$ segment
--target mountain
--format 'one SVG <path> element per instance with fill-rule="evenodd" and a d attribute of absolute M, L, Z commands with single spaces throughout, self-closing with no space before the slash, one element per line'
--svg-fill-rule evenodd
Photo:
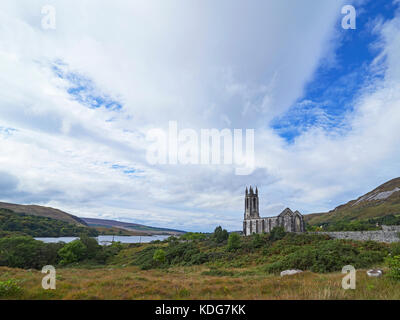
<path fill-rule="evenodd" d="M 375 189 L 358 198 L 347 203 L 339 206 L 329 212 L 321 213 L 317 213 L 305 215 L 306 222 L 311 225 L 316 225 L 321 223 L 334 222 L 345 220 L 364 220 L 381 217 L 392 215 L 396 216 L 400 215 L 400 177 L 391 180 L 381 185 Z"/>
<path fill-rule="evenodd" d="M 90 227 L 91 229 L 95 229 L 101 234 L 130 235 L 158 235 L 162 234 L 167 235 L 179 235 L 185 233 L 185 231 L 163 228 L 152 227 L 139 224 L 123 222 L 111 220 L 88 218 L 81 218 L 62 211 L 58 209 L 36 205 L 23 205 L 0 202 L 0 214 L 7 215 L 7 219 L 13 219 L 13 224 L 24 225 L 23 221 L 25 218 L 25 225 L 38 230 L 41 223 L 43 228 L 45 224 L 49 224 L 43 234 L 47 234 L 51 228 L 51 224 L 53 224 L 55 229 L 59 230 L 62 226 L 66 230 L 74 230 L 74 236 L 78 229 L 72 227 Z M 61 221 L 70 224 L 67 229 L 67 225 L 60 225 L 55 222 L 36 219 L 32 219 L 28 216 L 33 216 L 49 218 Z M 23 231 L 26 233 L 26 227 Z M 11 216 L 15 214 L 15 218 Z"/>
<path fill-rule="evenodd" d="M 156 234 L 161 235 L 159 234 L 172 235 L 177 235 L 185 233 L 185 231 L 177 230 L 173 229 L 152 227 L 134 223 L 130 223 L 113 220 L 102 219 L 90 218 L 81 218 L 85 223 L 91 227 L 102 228 L 116 228 L 132 232 L 134 232 L 138 235 L 152 235 Z"/>
<path fill-rule="evenodd" d="M 16 213 L 24 213 L 28 215 L 32 215 L 37 216 L 46 217 L 67 222 L 79 226 L 87 226 L 86 222 L 79 218 L 75 216 L 54 208 L 35 205 L 23 205 L 7 203 L 0 202 L 0 209 L 6 209 L 11 210 Z"/>

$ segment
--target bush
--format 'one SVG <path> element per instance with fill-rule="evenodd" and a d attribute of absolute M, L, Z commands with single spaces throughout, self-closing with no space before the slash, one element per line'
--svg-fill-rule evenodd
<path fill-rule="evenodd" d="M 234 276 L 234 272 L 230 271 L 223 270 L 217 269 L 211 269 L 208 271 L 204 271 L 203 270 L 202 275 L 211 276 L 226 276 L 230 277 Z"/>
<path fill-rule="evenodd" d="M 235 251 L 241 247 L 241 238 L 239 234 L 237 233 L 231 233 L 229 236 L 228 240 L 227 249 L 229 251 Z"/>
<path fill-rule="evenodd" d="M 60 264 L 64 265 L 73 263 L 78 262 L 84 259 L 87 253 L 87 248 L 83 242 L 81 240 L 77 239 L 67 244 L 61 249 L 60 249 L 58 253 L 61 259 Z"/>
<path fill-rule="evenodd" d="M 165 251 L 162 249 L 158 249 L 154 252 L 153 259 L 153 260 L 160 264 L 164 263 L 166 259 Z"/>
<path fill-rule="evenodd" d="M 271 230 L 270 235 L 270 239 L 271 241 L 275 241 L 283 239 L 285 237 L 286 233 L 283 227 L 275 227 Z"/>
<path fill-rule="evenodd" d="M 392 243 L 390 247 L 390 252 L 392 256 L 396 256 L 400 255 L 400 242 L 394 242 L 396 243 Z"/>
<path fill-rule="evenodd" d="M 251 237 L 251 247 L 254 248 L 259 248 L 264 244 L 264 240 L 262 235 L 261 234 L 254 233 Z"/>
<path fill-rule="evenodd" d="M 219 226 L 214 230 L 213 236 L 212 234 L 212 238 L 217 244 L 222 243 L 228 239 L 229 235 L 227 231 L 227 230 L 221 228 L 223 227 Z"/>
<path fill-rule="evenodd" d="M 186 240 L 204 240 L 208 238 L 207 234 L 196 232 L 188 232 L 179 237 L 181 238 L 179 239 Z"/>
<path fill-rule="evenodd" d="M 0 265 L 15 268 L 29 268 L 40 269 L 45 265 L 52 264 L 56 264 L 58 260 L 57 252 L 64 244 L 47 244 L 27 236 L 19 236 L 15 237 L 0 238 Z"/>
<path fill-rule="evenodd" d="M 400 281 L 400 257 L 398 254 L 397 256 L 391 257 L 392 256 L 387 257 L 386 262 L 388 265 L 390 269 L 389 273 L 389 277 L 390 277 L 395 280 Z"/>
<path fill-rule="evenodd" d="M 275 243 L 268 251 L 269 254 L 279 259 L 265 267 L 266 272 L 274 273 L 288 269 L 293 269 L 310 270 L 314 272 L 323 273 L 337 271 L 341 270 L 344 265 L 353 265 L 357 268 L 364 267 L 368 267 L 374 264 L 382 262 L 386 253 L 384 250 L 379 251 L 369 250 L 364 250 L 360 251 L 354 244 L 339 240 L 332 240 L 318 241 L 298 246 L 290 245 L 286 245 L 288 239 L 286 238 Z M 289 242 L 295 239 L 303 241 L 308 238 L 298 238 L 294 236 L 290 236 Z"/>
<path fill-rule="evenodd" d="M 18 296 L 22 293 L 22 289 L 18 284 L 17 280 L 11 279 L 10 279 L 6 281 L 0 281 L 0 298 L 10 297 L 14 297 Z"/>

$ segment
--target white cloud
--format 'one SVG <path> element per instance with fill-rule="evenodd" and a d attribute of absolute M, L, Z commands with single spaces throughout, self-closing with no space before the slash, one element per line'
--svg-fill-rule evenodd
<path fill-rule="evenodd" d="M 399 30 L 396 20 L 381 26 L 387 66 L 386 78 L 361 96 L 353 113 L 345 120 L 352 129 L 345 135 L 328 132 L 320 128 L 309 129 L 290 146 L 268 127 L 269 120 L 285 111 L 302 93 L 304 86 L 312 77 L 315 69 L 324 57 L 332 58 L 335 36 L 341 5 L 340 1 L 276 1 L 247 3 L 238 1 L 200 2 L 168 1 L 53 1 L 57 15 L 57 30 L 42 30 L 40 25 L 42 1 L 3 1 L 0 6 L 0 126 L 18 129 L 11 135 L 0 135 L 0 165 L 12 178 L 3 181 L 18 181 L 18 189 L 13 197 L 4 193 L 1 200 L 52 205 L 82 216 L 115 217 L 162 226 L 197 230 L 209 230 L 218 223 L 230 229 L 240 229 L 243 209 L 242 193 L 245 185 L 258 184 L 262 196 L 261 203 L 265 214 L 272 214 L 285 205 L 308 211 L 327 209 L 350 194 L 355 195 L 396 174 L 399 156 L 396 145 L 399 135 L 397 128 L 399 114 Z M 257 171 L 246 177 L 235 176 L 232 168 L 195 166 L 149 166 L 145 160 L 145 131 L 152 127 L 167 127 L 169 120 L 177 120 L 180 128 L 256 128 Z M 93 80 L 99 93 L 112 96 L 123 104 L 123 110 L 91 109 L 73 100 L 67 92 L 69 82 L 56 76 L 50 68 L 53 61 L 64 61 L 68 70 Z M 127 174 L 112 165 L 118 165 L 136 169 L 135 173 Z"/>

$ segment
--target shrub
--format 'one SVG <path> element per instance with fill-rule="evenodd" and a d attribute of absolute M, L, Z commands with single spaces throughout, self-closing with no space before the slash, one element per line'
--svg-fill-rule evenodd
<path fill-rule="evenodd" d="M 283 227 L 275 227 L 271 230 L 270 235 L 270 239 L 271 241 L 275 241 L 283 239 L 285 237 L 286 233 Z"/>
<path fill-rule="evenodd" d="M 386 255 L 386 253 L 381 251 L 364 251 L 366 252 L 361 252 L 356 258 L 354 265 L 357 268 L 363 268 L 368 267 L 380 262 L 384 261 L 384 259 Z"/>
<path fill-rule="evenodd" d="M 82 258 L 91 260 L 95 258 L 102 250 L 102 246 L 98 244 L 97 240 L 96 239 L 85 234 L 81 234 L 80 236 L 80 240 L 82 243 L 86 248 L 84 254 Z"/>
<path fill-rule="evenodd" d="M 389 277 L 391 277 L 391 278 L 399 281 L 400 279 L 400 257 L 398 254 L 397 256 L 391 257 L 392 256 L 387 257 L 386 262 L 388 265 L 390 269 L 389 273 Z"/>
<path fill-rule="evenodd" d="M 0 298 L 11 297 L 19 296 L 22 292 L 22 289 L 18 284 L 17 280 L 11 279 L 10 279 L 6 281 L 0 281 Z"/>
<path fill-rule="evenodd" d="M 136 253 L 132 262 L 133 265 L 137 265 L 138 266 L 143 270 L 147 270 L 153 268 L 155 268 L 157 265 L 156 261 L 153 259 L 155 252 L 158 248 L 154 246 L 148 246 L 150 247 L 146 247 L 142 250 Z"/>
<path fill-rule="evenodd" d="M 265 268 L 266 272 L 274 273 L 288 269 L 294 269 L 309 270 L 321 273 L 331 272 L 341 270 L 343 266 L 350 264 L 356 267 L 368 267 L 374 264 L 382 262 L 386 253 L 385 250 L 378 251 L 370 250 L 366 250 L 360 251 L 354 243 L 349 243 L 339 240 L 316 241 L 309 244 L 305 244 L 301 246 L 287 245 L 285 244 L 288 239 L 286 238 L 277 242 L 268 250 L 268 254 L 273 256 L 269 260 L 274 262 L 269 264 Z M 290 241 L 298 237 L 290 236 Z M 369 244 L 369 246 L 374 247 L 376 245 Z"/>
<path fill-rule="evenodd" d="M 56 264 L 58 259 L 57 254 L 58 250 L 64 245 L 60 244 L 47 244 L 27 236 L 19 236 L 15 237 L 0 238 L 0 265 L 16 268 L 30 268 L 39 269 L 48 264 Z"/>
<path fill-rule="evenodd" d="M 228 240 L 227 249 L 229 251 L 235 251 L 240 248 L 241 244 L 241 239 L 239 234 L 237 233 L 231 233 L 229 236 Z"/>
<path fill-rule="evenodd" d="M 186 240 L 204 240 L 208 238 L 207 234 L 196 232 L 188 232 L 179 237 L 181 238 L 179 239 Z"/>
<path fill-rule="evenodd" d="M 210 269 L 210 270 L 202 272 L 202 275 L 211 276 L 227 276 L 232 277 L 234 274 L 234 272 L 230 271 L 223 270 L 217 269 Z"/>
<path fill-rule="evenodd" d="M 260 248 L 264 243 L 263 235 L 255 233 L 251 235 L 251 246 L 254 248 Z"/>
<path fill-rule="evenodd" d="M 390 247 L 390 252 L 392 256 L 396 256 L 400 255 L 400 242 L 394 242 L 396 243 L 392 243 Z"/>
<path fill-rule="evenodd" d="M 160 264 L 164 263 L 166 259 L 165 251 L 162 249 L 158 249 L 154 252 L 153 259 L 153 260 Z"/>
<path fill-rule="evenodd" d="M 84 259 L 87 252 L 87 248 L 83 243 L 81 240 L 77 239 L 67 244 L 62 248 L 60 249 L 58 253 L 61 259 L 60 264 L 64 265 L 69 264 L 76 262 L 78 262 Z"/>

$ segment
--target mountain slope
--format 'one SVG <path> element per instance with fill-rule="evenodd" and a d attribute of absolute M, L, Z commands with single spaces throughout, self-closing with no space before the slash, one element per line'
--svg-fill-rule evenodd
<path fill-rule="evenodd" d="M 0 202 L 0 209 L 7 209 L 17 213 L 23 213 L 36 216 L 46 217 L 67 222 L 79 226 L 87 226 L 87 224 L 81 219 L 75 216 L 54 208 L 47 207 L 35 205 L 23 205 L 7 203 Z"/>
<path fill-rule="evenodd" d="M 117 228 L 130 231 L 134 231 L 139 234 L 148 235 L 156 234 L 175 235 L 186 233 L 184 231 L 172 229 L 152 227 L 134 223 L 130 223 L 113 220 L 102 219 L 90 218 L 81 218 L 85 223 L 91 227 L 100 227 L 113 228 Z"/>
<path fill-rule="evenodd" d="M 313 225 L 328 222 L 337 222 L 343 220 L 363 220 L 391 215 L 400 215 L 400 178 L 395 178 L 381 185 L 375 189 L 360 197 L 358 199 L 352 200 L 345 204 L 337 207 L 335 209 L 325 213 L 318 213 L 305 215 L 305 219 L 308 224 Z"/>

